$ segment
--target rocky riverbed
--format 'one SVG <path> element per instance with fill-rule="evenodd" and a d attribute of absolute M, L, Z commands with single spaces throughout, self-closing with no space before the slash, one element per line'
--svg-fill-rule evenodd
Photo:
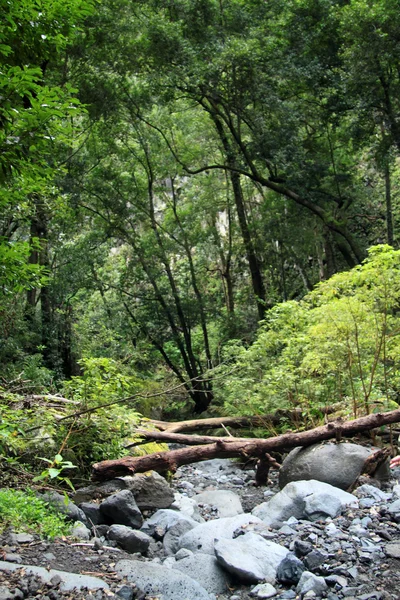
<path fill-rule="evenodd" d="M 68 510 L 76 521 L 74 538 L 46 542 L 29 535 L 6 532 L 2 537 L 2 560 L 0 567 L 0 600 L 39 598 L 46 600 L 95 598 L 101 600 L 108 598 L 178 600 L 248 600 L 252 598 L 354 600 L 400 600 L 400 469 L 392 470 L 390 479 L 385 483 L 365 479 L 352 494 L 321 482 L 294 482 L 279 490 L 277 473 L 273 472 L 268 486 L 259 488 L 254 485 L 254 471 L 231 461 L 217 459 L 179 468 L 169 487 L 159 475 L 128 479 L 78 491 L 76 501 L 84 512 L 71 505 Z M 37 568 L 40 578 L 29 570 L 33 567 Z"/>

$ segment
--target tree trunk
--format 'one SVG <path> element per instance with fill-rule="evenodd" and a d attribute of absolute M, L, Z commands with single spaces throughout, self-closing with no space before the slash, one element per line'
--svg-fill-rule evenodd
<path fill-rule="evenodd" d="M 298 446 L 307 446 L 315 443 L 334 438 L 339 441 L 343 437 L 351 437 L 355 434 L 370 430 L 391 423 L 400 422 L 400 409 L 386 413 L 369 415 L 347 422 L 339 420 L 311 430 L 298 433 L 288 433 L 267 439 L 257 439 L 250 441 L 237 441 L 233 438 L 220 439 L 214 444 L 205 445 L 152 454 L 140 457 L 125 457 L 121 459 L 103 461 L 93 465 L 93 479 L 100 481 L 122 476 L 154 470 L 160 472 L 175 472 L 178 467 L 183 465 L 215 458 L 253 457 L 258 458 L 264 457 L 264 461 L 268 460 L 267 453 L 273 451 L 285 451 Z M 263 472 L 267 470 L 264 465 Z"/>
<path fill-rule="evenodd" d="M 387 243 L 392 246 L 393 246 L 394 241 L 393 214 L 392 205 L 391 182 L 390 169 L 388 160 L 386 157 L 384 170 L 385 184 L 385 192 L 386 214 L 386 221 L 387 239 Z"/>
<path fill-rule="evenodd" d="M 257 301 L 257 306 L 259 319 L 263 321 L 265 314 L 265 304 L 266 296 L 260 261 L 257 256 L 250 231 L 246 211 L 242 188 L 240 180 L 240 174 L 234 170 L 235 166 L 235 156 L 228 139 L 221 121 L 213 110 L 209 110 L 210 114 L 213 120 L 225 151 L 228 165 L 233 168 L 229 172 L 240 229 L 245 249 L 251 277 L 253 291 Z"/>

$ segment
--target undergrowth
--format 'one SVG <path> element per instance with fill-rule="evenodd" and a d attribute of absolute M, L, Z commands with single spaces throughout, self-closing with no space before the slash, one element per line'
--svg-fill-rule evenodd
<path fill-rule="evenodd" d="M 41 537 L 53 539 L 53 538 L 68 535 L 70 531 L 70 525 L 65 521 L 65 517 L 57 512 L 45 502 L 37 497 L 31 489 L 24 492 L 10 489 L 0 489 L 0 533 L 11 526 L 15 532 L 27 532 L 39 534 Z"/>

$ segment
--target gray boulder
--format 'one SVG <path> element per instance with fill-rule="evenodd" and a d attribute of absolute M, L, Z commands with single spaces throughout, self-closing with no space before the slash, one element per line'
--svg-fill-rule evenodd
<path fill-rule="evenodd" d="M 131 491 L 127 490 L 123 490 L 110 496 L 103 501 L 100 506 L 101 513 L 105 518 L 108 523 L 115 524 L 120 524 L 139 529 L 143 523 L 143 517 L 137 505 L 134 497 Z"/>
<path fill-rule="evenodd" d="M 218 561 L 226 570 L 245 583 L 256 583 L 264 580 L 269 583 L 275 583 L 277 570 L 279 565 L 289 552 L 286 548 L 275 543 L 267 540 L 256 534 L 252 533 L 248 533 L 233 540 L 222 539 L 215 542 L 215 554 Z"/>
<path fill-rule="evenodd" d="M 232 517 L 244 512 L 241 504 L 240 497 L 235 493 L 229 490 L 212 490 L 210 491 L 206 491 L 195 496 L 194 498 L 197 504 L 205 504 L 213 506 L 217 508 L 219 517 L 223 518 L 226 517 Z"/>
<path fill-rule="evenodd" d="M 174 495 L 173 491 L 166 480 L 158 472 L 152 471 L 150 472 L 122 478 L 125 483 L 127 488 L 133 493 L 136 503 L 141 510 L 147 510 L 162 509 L 170 507 L 174 500 Z"/>
<path fill-rule="evenodd" d="M 160 509 L 151 517 L 145 521 L 141 529 L 141 530 L 149 535 L 154 535 L 157 531 L 157 537 L 162 538 L 166 532 L 179 522 L 185 522 L 191 525 L 192 528 L 198 526 L 197 522 L 181 513 L 170 509 Z"/>
<path fill-rule="evenodd" d="M 195 580 L 206 589 L 209 593 L 222 594 L 228 590 L 227 581 L 228 578 L 226 573 L 222 568 L 214 556 L 203 554 L 190 555 L 175 562 L 173 568 L 178 570 Z"/>
<path fill-rule="evenodd" d="M 193 524 L 188 521 L 180 520 L 176 524 L 169 528 L 165 535 L 163 539 L 163 543 L 165 555 L 168 556 L 174 555 L 178 552 L 180 547 L 179 543 L 182 536 L 189 531 L 194 528 Z"/>
<path fill-rule="evenodd" d="M 233 517 L 216 519 L 199 525 L 186 533 L 180 538 L 179 543 L 180 548 L 186 548 L 195 553 L 200 553 L 214 555 L 214 543 L 216 539 L 232 539 L 235 532 L 242 527 L 245 532 L 247 524 L 262 522 L 258 518 L 249 514 L 243 514 Z"/>
<path fill-rule="evenodd" d="M 292 516 L 301 519 L 315 520 L 329 517 L 334 518 L 347 506 L 358 506 L 358 501 L 356 497 L 340 489 L 319 481 L 309 480 L 311 481 L 299 481 L 288 484 L 285 488 L 275 495 L 267 502 L 261 504 L 253 509 L 253 514 L 261 519 L 264 523 L 273 528 L 278 528 Z"/>
<path fill-rule="evenodd" d="M 305 448 L 299 447 L 291 451 L 284 461 L 279 472 L 279 485 L 282 490 L 291 481 L 308 480 L 315 480 L 327 483 L 343 490 L 349 489 L 355 482 L 360 475 L 365 461 L 373 451 L 373 449 L 351 443 L 344 443 L 336 444 L 328 442 L 324 444 L 315 444 Z"/>
<path fill-rule="evenodd" d="M 107 533 L 107 539 L 116 541 L 118 545 L 129 553 L 146 553 L 152 540 L 151 537 L 141 531 L 135 530 L 123 525 L 114 524 L 109 529 Z"/>
<path fill-rule="evenodd" d="M 126 489 L 126 483 L 121 479 L 115 479 L 96 485 L 92 485 L 76 490 L 73 496 L 74 501 L 76 504 L 80 504 L 84 502 L 89 502 L 93 500 L 101 500 L 119 491 Z"/>
<path fill-rule="evenodd" d="M 150 562 L 150 563 L 140 561 L 122 560 L 115 565 L 116 572 L 134 584 L 147 595 L 152 596 L 161 596 L 162 600 L 210 600 L 210 595 L 199 583 L 178 570 L 170 568 Z"/>
<path fill-rule="evenodd" d="M 105 522 L 104 518 L 100 510 L 100 505 L 93 502 L 84 502 L 79 505 L 79 507 L 85 514 L 89 524 L 94 526 L 106 523 Z"/>

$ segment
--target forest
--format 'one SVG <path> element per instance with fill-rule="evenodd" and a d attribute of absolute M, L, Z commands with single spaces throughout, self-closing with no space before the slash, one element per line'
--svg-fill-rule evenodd
<path fill-rule="evenodd" d="M 327 407 L 336 406 L 343 418 L 356 418 L 400 407 L 400 208 L 400 14 L 398 0 L 29 0 L 0 0 L 3 19 L 0 28 L 0 454 L 3 485 L 15 485 L 15 478 L 71 485 L 72 468 L 87 478 L 93 462 L 126 456 L 139 426 L 151 428 L 151 419 L 170 421 L 197 417 L 252 416 L 297 409 L 306 426 L 321 424 Z M 284 418 L 277 428 L 267 425 L 252 432 L 261 438 L 291 428 Z M 149 442 L 141 451 L 150 453 L 161 443 Z"/>

